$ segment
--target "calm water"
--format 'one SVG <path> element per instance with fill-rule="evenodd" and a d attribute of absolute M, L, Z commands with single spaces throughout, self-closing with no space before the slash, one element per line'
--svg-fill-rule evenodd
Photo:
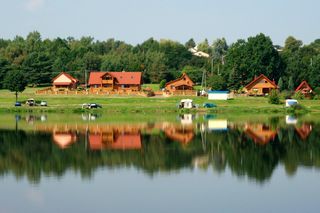
<path fill-rule="evenodd" d="M 319 212 L 320 182 L 320 124 L 311 117 L 305 118 L 297 118 L 290 116 L 259 117 L 245 116 L 237 118 L 228 118 L 212 115 L 201 115 L 161 116 L 157 119 L 117 119 L 108 120 L 108 115 L 85 114 L 75 115 L 40 114 L 10 114 L 1 117 L 0 134 L 0 212 Z"/>

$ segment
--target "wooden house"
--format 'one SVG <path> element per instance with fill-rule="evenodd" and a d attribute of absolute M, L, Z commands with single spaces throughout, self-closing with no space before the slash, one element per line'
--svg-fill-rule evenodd
<path fill-rule="evenodd" d="M 53 86 L 53 90 L 71 90 L 76 89 L 79 82 L 78 79 L 77 79 L 73 77 L 69 74 L 64 72 L 62 72 L 54 78 L 52 82 Z"/>
<path fill-rule="evenodd" d="M 310 97 L 312 93 L 313 92 L 311 86 L 306 82 L 308 81 L 304 81 L 296 88 L 295 92 L 298 93 L 296 92 L 300 92 L 306 97 Z"/>
<path fill-rule="evenodd" d="M 181 77 L 172 81 L 168 82 L 165 86 L 165 89 L 170 92 L 178 91 L 193 90 L 194 83 L 193 82 L 190 78 L 186 73 L 183 73 Z"/>
<path fill-rule="evenodd" d="M 274 81 L 272 81 L 264 75 L 262 73 L 261 75 L 257 77 L 247 85 L 244 87 L 244 91 L 247 95 L 256 96 L 264 96 L 269 94 L 271 90 L 276 89 L 278 89 L 278 87 Z"/>
<path fill-rule="evenodd" d="M 88 83 L 91 92 L 95 92 L 102 91 L 100 92 L 116 91 L 120 90 L 139 91 L 141 90 L 142 78 L 142 73 L 140 72 L 90 72 L 90 74 Z"/>

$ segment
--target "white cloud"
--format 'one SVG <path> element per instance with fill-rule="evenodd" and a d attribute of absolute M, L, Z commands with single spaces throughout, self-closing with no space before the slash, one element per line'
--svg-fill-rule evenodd
<path fill-rule="evenodd" d="M 43 6 L 45 2 L 44 1 L 46 0 L 28 0 L 26 4 L 26 9 L 30 11 L 34 11 L 39 9 Z"/>

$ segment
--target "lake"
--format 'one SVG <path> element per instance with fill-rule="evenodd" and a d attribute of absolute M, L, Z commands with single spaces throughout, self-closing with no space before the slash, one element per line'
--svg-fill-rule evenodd
<path fill-rule="evenodd" d="M 123 115 L 114 115 L 94 113 L 74 114 L 17 113 L 17 114 L 1 114 L 0 136 L 0 212 L 145 212 L 318 212 L 320 207 L 319 199 L 320 193 L 320 122 L 317 115 L 308 115 L 301 117 L 277 115 L 217 115 L 211 114 Z"/>

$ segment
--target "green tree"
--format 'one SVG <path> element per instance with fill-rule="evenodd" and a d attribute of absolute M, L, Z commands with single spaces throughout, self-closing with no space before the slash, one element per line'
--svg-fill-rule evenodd
<path fill-rule="evenodd" d="M 283 77 L 280 77 L 278 83 L 279 90 L 282 91 L 285 89 L 284 84 L 282 78 Z"/>
<path fill-rule="evenodd" d="M 18 93 L 24 91 L 27 84 L 27 82 L 24 74 L 19 70 L 14 70 L 9 72 L 8 72 L 5 78 L 4 82 L 5 88 L 10 90 L 11 92 L 15 92 L 16 100 L 17 102 L 18 98 Z"/>
<path fill-rule="evenodd" d="M 291 75 L 289 78 L 288 86 L 288 90 L 292 92 L 294 91 L 294 85 L 293 78 Z"/>
<path fill-rule="evenodd" d="M 280 95 L 278 91 L 276 90 L 271 90 L 271 91 L 268 98 L 269 98 L 269 103 L 274 104 L 280 104 Z"/>
<path fill-rule="evenodd" d="M 209 44 L 208 39 L 205 39 L 205 40 L 197 45 L 198 50 L 205 52 L 209 54 L 211 54 L 211 49 Z"/>
<path fill-rule="evenodd" d="M 273 44 L 270 38 L 261 33 L 254 37 L 249 37 L 247 41 L 243 40 L 239 40 L 234 44 L 230 48 L 226 55 L 226 60 L 225 69 L 229 74 L 229 86 L 235 89 L 238 89 L 248 83 L 256 76 L 263 74 L 267 76 L 271 79 L 278 80 L 283 73 L 282 66 L 281 67 L 282 62 L 280 57 L 278 53 L 273 46 Z"/>
<path fill-rule="evenodd" d="M 188 49 L 193 48 L 197 45 L 196 44 L 193 38 L 190 39 L 185 43 L 185 47 Z"/>
<path fill-rule="evenodd" d="M 223 58 L 227 52 L 228 48 L 227 42 L 226 42 L 225 38 L 221 38 L 223 39 L 218 39 L 213 42 L 212 47 L 212 56 L 214 60 L 220 62 L 218 63 L 224 64 L 224 60 Z"/>
<path fill-rule="evenodd" d="M 209 77 L 207 83 L 209 88 L 210 86 L 212 90 L 225 90 L 227 87 L 226 83 L 223 77 L 219 75 L 214 75 Z"/>

